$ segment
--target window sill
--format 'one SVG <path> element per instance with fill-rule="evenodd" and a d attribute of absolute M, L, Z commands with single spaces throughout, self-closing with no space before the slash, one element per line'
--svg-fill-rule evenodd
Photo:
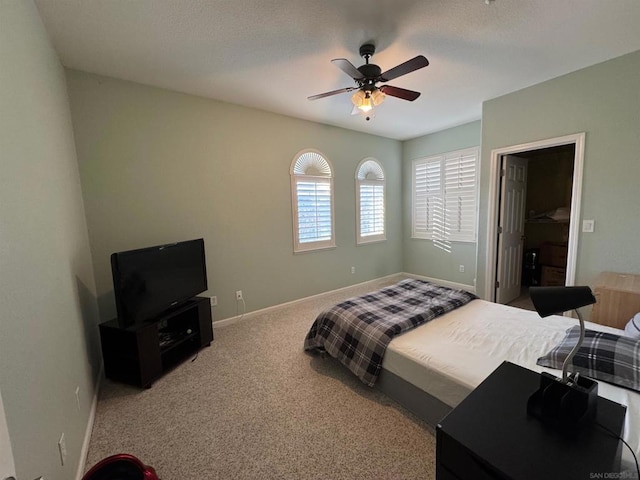
<path fill-rule="evenodd" d="M 335 249 L 338 247 L 335 245 L 332 245 L 328 246 L 322 246 L 305 249 L 298 249 L 293 251 L 294 255 L 312 253 L 325 250 L 330 250 Z"/>
<path fill-rule="evenodd" d="M 358 240 L 357 239 L 356 246 L 360 246 L 378 243 L 382 243 L 387 241 L 386 237 L 384 238 L 378 238 L 370 239 L 362 240 L 364 239 Z"/>
<path fill-rule="evenodd" d="M 449 240 L 440 240 L 438 241 L 455 244 L 461 243 L 464 244 L 476 244 L 478 240 L 466 240 L 453 239 Z M 420 240 L 424 241 L 433 242 L 434 240 L 433 238 L 417 237 L 412 236 L 410 240 Z"/>

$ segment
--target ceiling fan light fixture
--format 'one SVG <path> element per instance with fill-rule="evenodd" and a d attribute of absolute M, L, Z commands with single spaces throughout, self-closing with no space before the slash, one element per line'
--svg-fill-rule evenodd
<path fill-rule="evenodd" d="M 368 94 L 367 93 L 362 103 L 358 107 L 363 113 L 367 113 L 371 111 L 373 109 L 374 105 L 373 101 L 370 95 Z"/>
<path fill-rule="evenodd" d="M 352 95 L 352 101 L 353 105 L 360 109 L 362 108 L 366 99 L 366 93 L 362 90 L 358 90 L 357 92 Z"/>
<path fill-rule="evenodd" d="M 382 103 L 384 100 L 385 94 L 378 89 L 377 89 L 372 92 L 370 91 L 360 90 L 352 96 L 352 103 L 363 113 L 367 113 L 371 111 L 374 107 Z"/>
<path fill-rule="evenodd" d="M 371 97 L 375 106 L 377 106 L 381 104 L 385 99 L 386 95 L 380 89 L 376 89 L 376 90 L 372 92 Z"/>

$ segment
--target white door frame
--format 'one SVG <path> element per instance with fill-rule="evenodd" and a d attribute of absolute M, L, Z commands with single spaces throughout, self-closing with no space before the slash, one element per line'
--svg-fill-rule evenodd
<path fill-rule="evenodd" d="M 485 299 L 495 302 L 495 295 L 497 243 L 498 239 L 497 234 L 499 215 L 500 162 L 503 155 L 510 154 L 516 154 L 528 151 L 570 144 L 575 144 L 572 192 L 565 285 L 574 285 L 575 279 L 579 230 L 579 222 L 581 215 L 581 201 L 585 138 L 585 132 L 575 134 L 505 147 L 498 148 L 491 151 L 488 220 L 485 281 Z"/>

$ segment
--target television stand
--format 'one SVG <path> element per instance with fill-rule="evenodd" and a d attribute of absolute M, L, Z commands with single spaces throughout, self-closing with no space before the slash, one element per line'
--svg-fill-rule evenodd
<path fill-rule="evenodd" d="M 167 311 L 152 320 L 124 327 L 119 325 L 118 319 L 113 319 L 99 325 L 105 373 L 106 378 L 141 387 L 149 388 L 154 381 L 205 346 L 209 346 L 213 340 L 213 332 L 210 299 L 202 297 L 195 297 L 178 307 Z"/>

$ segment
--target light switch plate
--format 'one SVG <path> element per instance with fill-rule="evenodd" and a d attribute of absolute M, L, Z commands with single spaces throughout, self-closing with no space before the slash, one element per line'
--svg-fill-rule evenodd
<path fill-rule="evenodd" d="M 590 233 L 594 232 L 594 220 L 583 220 L 582 231 L 583 232 Z"/>

